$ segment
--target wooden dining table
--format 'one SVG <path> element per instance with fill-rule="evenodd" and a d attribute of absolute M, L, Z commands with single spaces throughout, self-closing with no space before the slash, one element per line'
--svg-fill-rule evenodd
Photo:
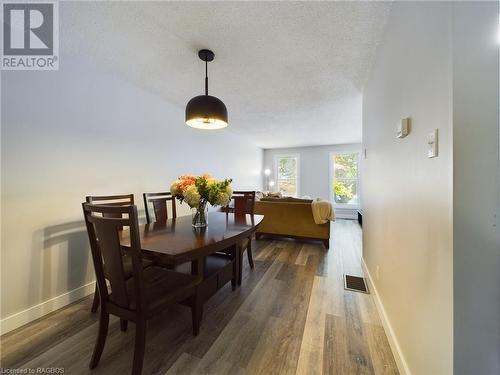
<path fill-rule="evenodd" d="M 221 212 L 208 212 L 208 223 L 207 227 L 197 228 L 193 227 L 191 216 L 183 216 L 165 221 L 139 225 L 141 251 L 144 258 L 148 258 L 165 265 L 174 267 L 184 263 L 192 262 L 191 270 L 192 274 L 204 275 L 204 261 L 206 256 L 234 247 L 238 271 L 240 261 L 238 247 L 243 239 L 251 237 L 263 219 L 263 215 L 238 214 Z M 130 238 L 129 233 L 126 229 L 121 235 L 120 242 L 125 251 L 130 250 Z"/>

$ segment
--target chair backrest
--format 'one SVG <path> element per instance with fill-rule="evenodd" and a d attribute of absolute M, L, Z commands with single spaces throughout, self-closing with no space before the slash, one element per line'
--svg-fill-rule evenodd
<path fill-rule="evenodd" d="M 135 286 L 134 291 L 137 308 L 142 307 L 142 272 L 141 249 L 136 206 L 132 205 L 98 205 L 87 203 L 82 203 L 83 211 L 89 237 L 93 261 L 99 290 L 103 305 L 109 302 L 123 308 L 129 308 L 130 297 L 127 290 L 126 283 L 127 278 L 124 271 L 122 251 L 120 241 L 120 232 L 124 226 L 130 229 L 130 255 L 132 259 L 132 273 Z M 106 280 L 109 281 L 112 293 L 109 293 Z M 104 269 L 106 267 L 106 275 Z"/>
<path fill-rule="evenodd" d="M 234 200 L 234 214 L 254 214 L 254 208 L 256 191 L 234 191 L 232 197 L 233 202 Z"/>
<path fill-rule="evenodd" d="M 172 218 L 176 218 L 176 206 L 175 197 L 169 192 L 158 192 L 156 193 L 143 193 L 144 204 L 147 223 L 165 221 L 168 219 L 168 215 L 167 202 L 171 200 L 172 212 Z M 152 204 L 154 213 L 154 220 L 151 214 L 150 209 L 150 204 Z"/>
<path fill-rule="evenodd" d="M 134 205 L 134 194 L 123 194 L 121 195 L 99 196 L 86 196 L 86 202 L 91 204 L 111 206 L 115 206 Z M 118 214 L 114 213 L 107 213 L 102 215 L 105 217 L 122 217 Z"/>

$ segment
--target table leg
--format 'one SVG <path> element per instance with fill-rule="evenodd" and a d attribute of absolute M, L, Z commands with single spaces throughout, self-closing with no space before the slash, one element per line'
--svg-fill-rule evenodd
<path fill-rule="evenodd" d="M 198 285 L 194 296 L 190 299 L 191 303 L 192 317 L 193 333 L 196 337 L 199 333 L 203 312 L 204 297 L 201 286 L 202 281 Z M 203 279 L 206 257 L 202 257 L 191 262 L 191 274 L 196 275 L 200 278 Z"/>
<path fill-rule="evenodd" d="M 199 275 L 202 277 L 203 277 L 204 269 L 206 259 L 207 258 L 203 257 L 192 261 L 191 264 L 191 274 L 194 275 Z"/>

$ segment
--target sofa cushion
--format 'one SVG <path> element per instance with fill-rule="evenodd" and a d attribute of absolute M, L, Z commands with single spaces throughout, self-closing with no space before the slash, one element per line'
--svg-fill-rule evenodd
<path fill-rule="evenodd" d="M 266 197 L 272 197 L 279 198 L 283 197 L 283 196 L 281 192 L 265 192 L 264 195 Z"/>

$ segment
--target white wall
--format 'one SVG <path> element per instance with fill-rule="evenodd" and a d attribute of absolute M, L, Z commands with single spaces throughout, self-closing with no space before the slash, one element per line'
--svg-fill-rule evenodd
<path fill-rule="evenodd" d="M 384 311 L 393 346 L 404 370 L 416 374 L 495 374 L 499 373 L 500 253 L 498 221 L 499 211 L 499 85 L 498 2 L 457 2 L 453 3 L 394 3 L 384 40 L 378 51 L 377 61 L 364 94 L 363 141 L 367 151 L 364 179 L 364 259 L 377 293 L 378 300 Z M 434 128 L 439 128 L 439 158 L 426 159 L 426 134 Z M 394 138 L 394 125 L 398 119 L 409 115 L 412 119 L 412 133 L 401 141 Z"/>
<path fill-rule="evenodd" d="M 361 151 L 361 144 L 347 144 L 343 145 L 333 145 L 274 149 L 268 149 L 264 150 L 263 170 L 269 168 L 272 172 L 270 178 L 276 180 L 275 171 L 275 156 L 283 154 L 297 154 L 300 158 L 300 196 L 307 195 L 313 198 L 319 197 L 325 199 L 330 199 L 330 180 L 329 173 L 330 153 L 337 152 L 342 152 Z M 266 190 L 265 185 L 262 189 Z"/>
<path fill-rule="evenodd" d="M 454 5 L 453 42 L 453 154 L 454 172 L 453 180 L 454 244 L 454 356 L 455 374 L 500 374 L 500 338 L 499 331 L 500 309 L 500 248 L 498 219 L 500 215 L 498 207 L 500 197 L 499 188 L 499 77 L 498 2 L 458 3 Z"/>
<path fill-rule="evenodd" d="M 392 330 L 386 330 L 393 340 L 393 350 L 398 357 L 400 366 L 414 374 L 451 374 L 453 367 L 453 264 L 452 231 L 452 137 L 451 83 L 451 3 L 394 2 L 383 41 L 379 47 L 373 71 L 364 93 L 363 114 L 363 143 L 368 152 L 363 171 L 363 242 L 364 246 L 363 257 Z M 435 128 L 439 128 L 439 158 L 428 159 L 426 154 L 426 135 Z M 412 127 L 410 135 L 403 139 L 396 139 L 396 122 L 407 115 L 412 117 Z"/>
<path fill-rule="evenodd" d="M 189 173 L 210 173 L 218 177 L 232 177 L 236 188 L 259 188 L 261 183 L 262 150 L 227 130 L 205 132 L 189 128 L 183 122 L 185 108 L 179 108 L 117 77 L 97 71 L 88 63 L 63 55 L 58 72 L 2 71 L 2 97 L 1 164 L 2 192 L 1 315 L 3 319 L 47 301 L 47 303 L 3 321 L 4 331 L 71 300 L 71 296 L 80 296 L 92 290 L 92 285 L 80 289 L 95 279 L 83 224 L 80 204 L 88 194 L 135 193 L 138 206 L 142 210 L 142 192 L 165 190 L 178 175 Z M 54 301 L 48 301 L 76 289 L 75 293 Z"/>

